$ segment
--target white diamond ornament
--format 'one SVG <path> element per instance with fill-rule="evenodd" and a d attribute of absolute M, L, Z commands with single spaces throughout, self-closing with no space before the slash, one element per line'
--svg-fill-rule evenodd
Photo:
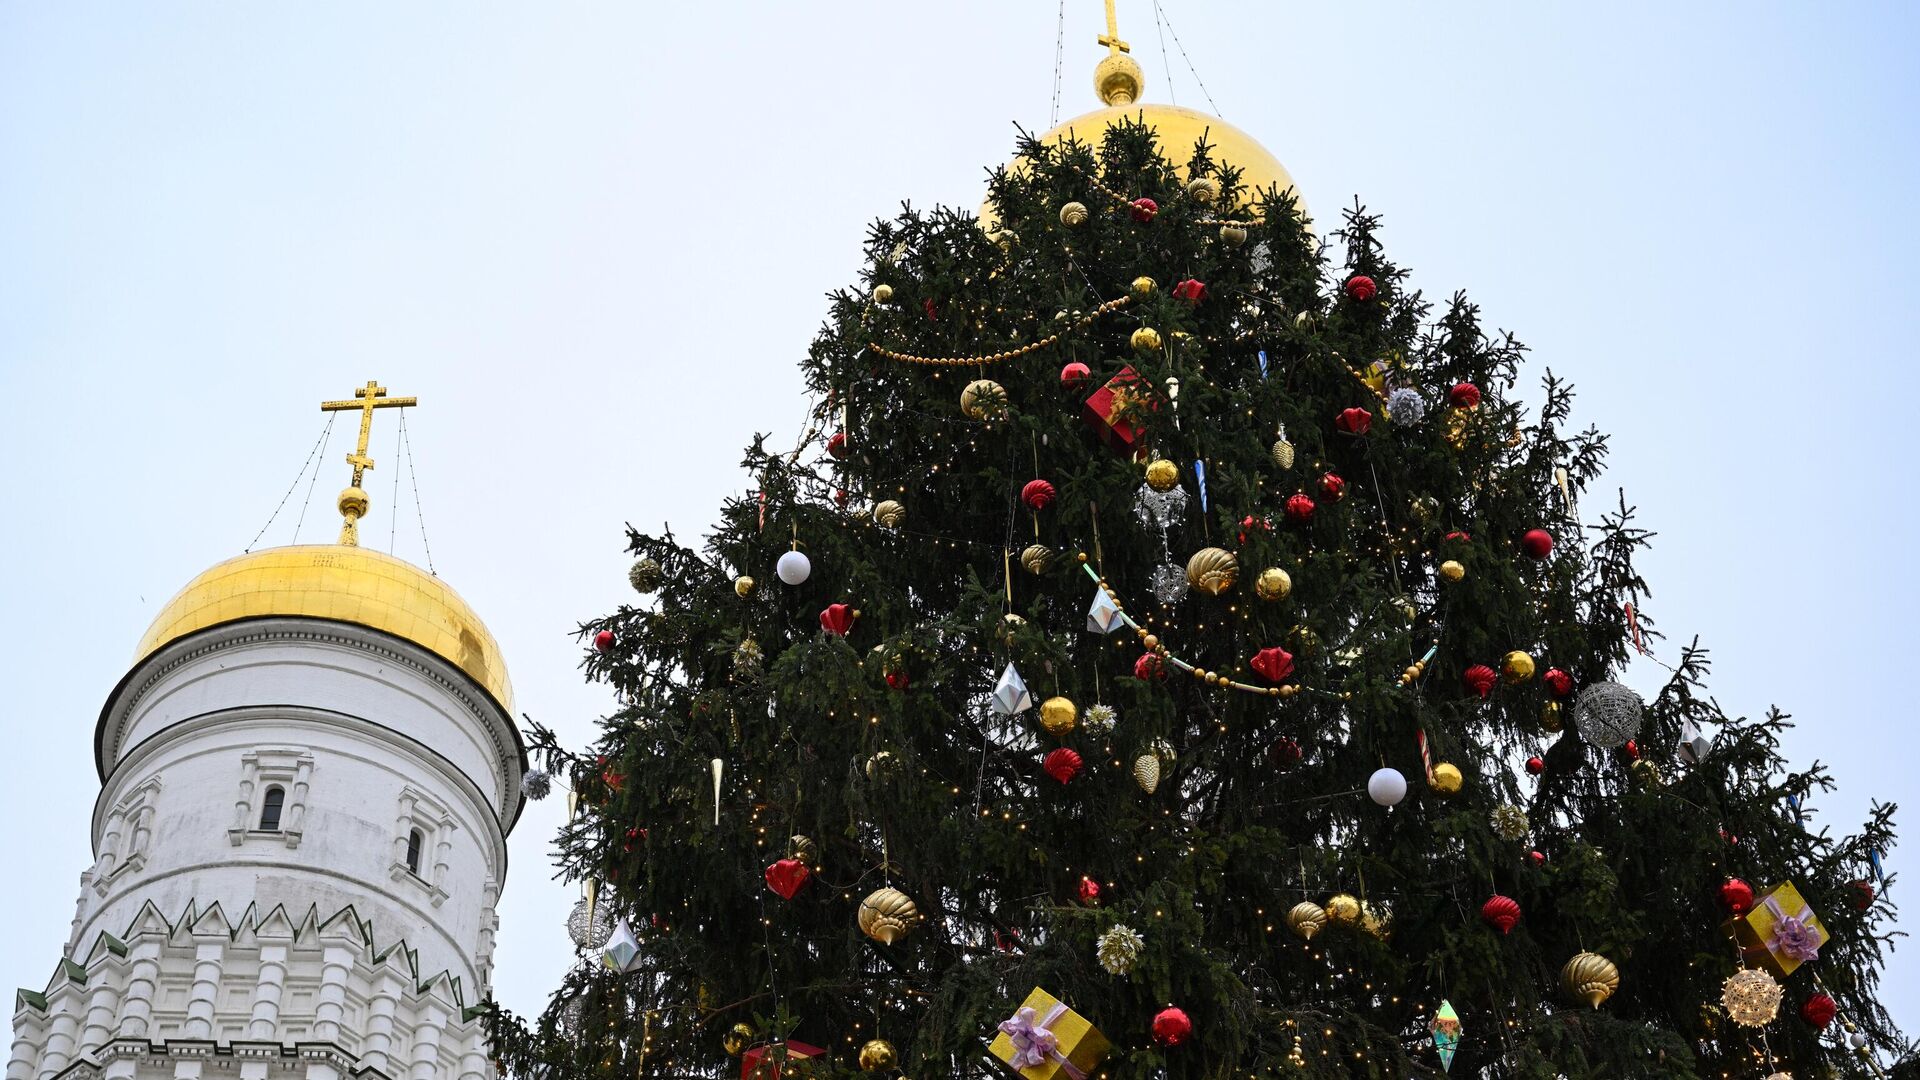
<path fill-rule="evenodd" d="M 1124 625 L 1120 612 L 1107 591 L 1103 588 L 1097 588 L 1088 612 L 1087 629 L 1091 632 L 1105 635 L 1113 633 Z"/>
<path fill-rule="evenodd" d="M 1707 758 L 1711 750 L 1712 743 L 1694 721 L 1690 719 L 1683 722 L 1680 743 L 1676 753 L 1685 764 L 1697 764 Z"/>
<path fill-rule="evenodd" d="M 625 973 L 632 966 L 639 952 L 637 939 L 624 918 L 617 923 L 613 932 L 601 950 L 601 963 L 613 973 Z"/>
<path fill-rule="evenodd" d="M 1001 715 L 1012 716 L 1031 708 L 1033 704 L 1032 696 L 1013 663 L 1009 662 L 991 695 L 994 710 Z"/>

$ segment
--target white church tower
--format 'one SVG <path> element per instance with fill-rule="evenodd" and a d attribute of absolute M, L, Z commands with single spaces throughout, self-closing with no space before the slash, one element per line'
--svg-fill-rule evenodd
<path fill-rule="evenodd" d="M 489 994 L 498 897 L 507 871 L 506 838 L 521 808 L 526 754 L 511 713 L 511 686 L 497 645 L 475 613 L 440 579 L 399 559 L 358 547 L 356 523 L 368 506 L 360 483 L 374 408 L 409 403 L 370 383 L 351 401 L 323 405 L 362 413 L 352 484 L 339 498 L 345 521 L 339 544 L 262 549 L 203 572 L 162 608 L 100 713 L 93 748 L 102 786 L 92 817 L 92 851 L 65 950 L 43 988 L 18 992 L 6 1080 L 159 1078 L 469 1080 L 494 1076 L 475 1006 Z"/>

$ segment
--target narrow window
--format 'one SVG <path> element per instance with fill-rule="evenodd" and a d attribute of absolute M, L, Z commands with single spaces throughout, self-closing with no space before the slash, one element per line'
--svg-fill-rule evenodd
<path fill-rule="evenodd" d="M 264 793 L 259 827 L 260 831 L 276 832 L 280 830 L 280 822 L 284 801 L 284 789 L 278 785 L 268 787 Z"/>
<path fill-rule="evenodd" d="M 406 855 L 406 864 L 409 871 L 417 876 L 420 871 L 421 850 L 423 839 L 421 831 L 413 828 L 409 833 L 407 840 Z"/>

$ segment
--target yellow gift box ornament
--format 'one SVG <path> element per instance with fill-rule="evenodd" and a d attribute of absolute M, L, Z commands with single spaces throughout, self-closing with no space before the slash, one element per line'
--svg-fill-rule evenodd
<path fill-rule="evenodd" d="M 1085 1080 L 1111 1049 L 1108 1040 L 1085 1019 L 1044 991 L 1036 987 L 1013 1016 L 998 1025 L 999 1033 L 990 1045 L 990 1052 L 1029 1080 Z"/>
<path fill-rule="evenodd" d="M 1784 979 L 1803 963 L 1816 960 L 1820 949 L 1831 938 L 1817 916 L 1790 881 L 1771 888 L 1748 912 L 1729 921 L 1730 925 L 1749 961 Z"/>

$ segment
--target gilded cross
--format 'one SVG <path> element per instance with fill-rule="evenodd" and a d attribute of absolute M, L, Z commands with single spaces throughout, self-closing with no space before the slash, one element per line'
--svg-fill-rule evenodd
<path fill-rule="evenodd" d="M 376 463 L 367 454 L 374 409 L 413 406 L 418 402 L 415 397 L 387 398 L 387 390 L 371 379 L 366 386 L 355 389 L 355 400 L 322 401 L 321 411 L 331 412 L 357 410 L 361 412 L 360 426 L 356 448 L 346 459 L 353 468 L 351 484 L 340 496 L 339 506 L 344 518 L 339 543 L 350 546 L 357 545 L 357 522 L 367 511 L 368 499 L 361 487 L 364 471 L 373 468 Z"/>
<path fill-rule="evenodd" d="M 1107 33 L 1097 38 L 1097 43 L 1109 47 L 1111 53 L 1130 53 L 1130 44 L 1119 38 L 1117 30 L 1117 19 L 1114 0 L 1105 0 L 1105 7 L 1107 27 Z"/>

